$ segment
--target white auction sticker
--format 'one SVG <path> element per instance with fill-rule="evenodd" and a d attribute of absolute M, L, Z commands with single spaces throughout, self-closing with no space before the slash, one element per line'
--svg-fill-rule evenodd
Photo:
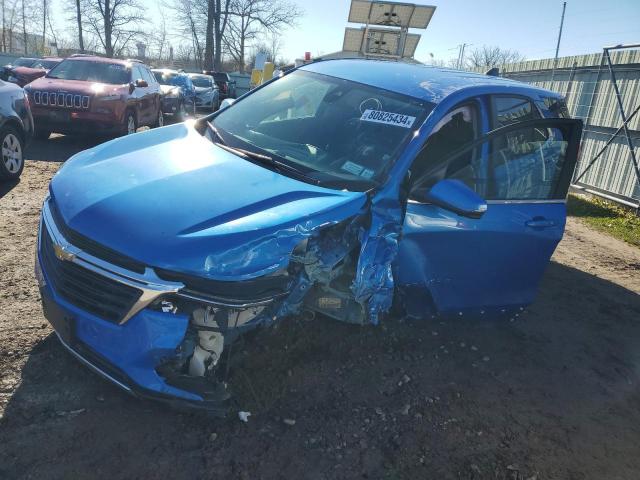
<path fill-rule="evenodd" d="M 414 122 L 416 117 L 396 113 L 377 110 L 368 109 L 363 112 L 360 120 L 365 121 L 379 123 L 390 125 L 394 125 L 406 128 L 411 128 Z"/>

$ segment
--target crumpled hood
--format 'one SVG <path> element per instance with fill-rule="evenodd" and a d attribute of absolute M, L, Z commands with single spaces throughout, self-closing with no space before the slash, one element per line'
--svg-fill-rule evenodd
<path fill-rule="evenodd" d="M 292 249 L 319 227 L 346 219 L 361 212 L 366 203 L 366 194 L 321 188 L 276 173 L 223 150 L 200 135 L 191 124 L 177 124 L 110 141 L 80 153 L 70 159 L 54 177 L 50 186 L 51 194 L 65 223 L 74 230 L 107 247 L 152 266 L 224 280 L 243 280 L 272 272 L 287 265 Z"/>

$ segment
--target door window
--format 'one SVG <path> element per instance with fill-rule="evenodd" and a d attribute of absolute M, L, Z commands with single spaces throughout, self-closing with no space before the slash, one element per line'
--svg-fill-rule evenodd
<path fill-rule="evenodd" d="M 575 163 L 582 125 L 580 121 L 568 119 L 542 119 L 521 122 L 496 130 L 476 141 L 454 152 L 441 162 L 446 166 L 437 180 L 444 178 L 458 178 L 470 186 L 466 175 L 460 175 L 460 169 L 466 168 L 462 159 L 468 159 L 471 152 L 487 151 L 487 187 L 485 193 L 477 192 L 487 200 L 548 200 L 565 198 Z M 424 175 L 413 184 L 412 191 L 430 188 L 435 182 L 428 175 Z"/>
<path fill-rule="evenodd" d="M 157 83 L 154 76 L 152 75 L 146 67 L 142 66 L 138 68 L 140 68 L 141 75 L 142 73 L 142 78 L 147 81 L 147 82 L 150 86 L 153 85 Z"/>
<path fill-rule="evenodd" d="M 132 65 L 132 78 L 134 82 L 141 79 L 144 79 L 144 77 L 139 66 L 137 65 Z"/>
<path fill-rule="evenodd" d="M 501 96 L 492 96 L 492 124 L 494 129 L 512 124 L 517 122 L 541 118 L 537 109 L 533 104 L 530 99 L 523 97 Z"/>
<path fill-rule="evenodd" d="M 567 139 L 561 130 L 556 128 L 543 128 L 535 126 L 530 126 L 510 131 L 492 141 L 489 157 L 489 193 L 486 200 L 546 200 L 554 198 L 555 188 L 558 183 L 567 154 L 568 143 Z"/>
<path fill-rule="evenodd" d="M 454 108 L 437 123 L 420 153 L 416 158 L 411 169 L 411 178 L 420 179 L 423 186 L 430 187 L 438 181 L 445 178 L 459 179 L 472 189 L 476 189 L 476 171 L 477 167 L 474 162 L 478 157 L 475 149 L 471 149 L 450 161 L 448 159 L 452 153 L 474 141 L 478 137 L 479 125 L 477 109 L 473 102 Z"/>

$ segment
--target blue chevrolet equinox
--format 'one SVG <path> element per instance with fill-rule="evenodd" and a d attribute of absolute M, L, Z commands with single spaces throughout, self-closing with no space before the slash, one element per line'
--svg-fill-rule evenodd
<path fill-rule="evenodd" d="M 228 107 L 204 118 L 119 138 L 82 152 L 69 159 L 52 180 L 42 211 L 36 265 L 44 312 L 65 348 L 90 368 L 131 393 L 221 413 L 228 407 L 224 353 L 242 333 L 304 311 L 356 324 L 378 323 L 382 318 L 456 316 L 494 317 L 513 315 L 532 302 L 539 282 L 564 229 L 566 196 L 575 163 L 583 124 L 568 117 L 563 98 L 554 92 L 502 78 L 403 63 L 367 60 L 328 60 L 307 64 L 253 90 Z"/>

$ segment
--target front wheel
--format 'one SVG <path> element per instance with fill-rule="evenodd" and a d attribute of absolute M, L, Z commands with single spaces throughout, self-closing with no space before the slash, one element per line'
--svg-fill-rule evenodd
<path fill-rule="evenodd" d="M 162 110 L 159 110 L 158 113 L 156 121 L 154 125 L 154 127 L 159 128 L 164 126 L 164 116 Z"/>
<path fill-rule="evenodd" d="M 24 148 L 24 143 L 21 136 L 16 129 L 10 126 L 5 126 L 0 131 L 1 158 L 0 165 L 0 179 L 7 180 L 15 180 L 20 176 L 24 167 L 24 160 L 23 156 Z"/>

